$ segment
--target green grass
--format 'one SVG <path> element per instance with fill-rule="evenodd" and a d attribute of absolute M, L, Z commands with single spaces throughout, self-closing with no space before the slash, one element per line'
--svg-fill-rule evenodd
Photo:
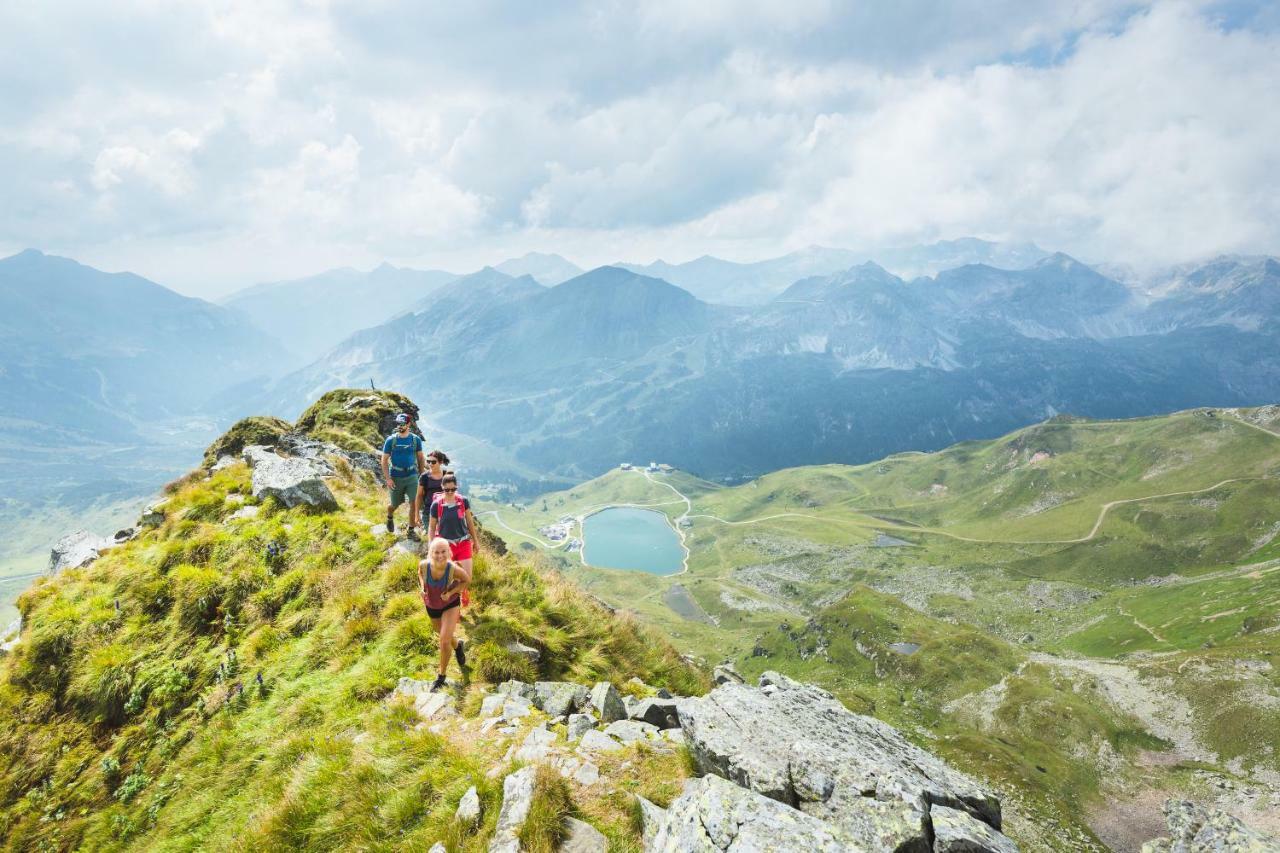
<path fill-rule="evenodd" d="M 188 477 L 173 485 L 165 523 L 81 569 L 40 580 L 19 599 L 26 624 L 21 644 L 0 663 L 0 836 L 6 846 L 27 849 L 424 849 L 439 839 L 463 850 L 483 850 L 500 806 L 501 786 L 485 774 L 501 758 L 413 728 L 412 710 L 382 702 L 401 676 L 429 677 L 435 672 L 436 639 L 417 599 L 414 560 L 386 555 L 387 542 L 368 531 L 381 512 L 381 493 L 362 477 L 347 470 L 331 483 L 342 509 L 331 513 L 286 510 L 268 501 L 254 519 L 226 521 L 237 506 L 226 497 L 249 492 L 249 470 L 239 463 L 207 478 Z M 629 616 L 610 614 L 562 578 L 490 550 L 480 555 L 463 630 L 479 657 L 473 676 L 624 681 L 633 675 L 684 694 L 704 692 L 707 676 L 687 665 L 667 642 Z M 459 796 L 473 783 L 480 790 L 486 819 L 474 833 L 462 835 L 450 820 Z M 503 647 L 514 638 L 541 650 L 540 665 L 515 664 Z M 269 559 L 267 544 L 283 545 L 283 557 Z"/>

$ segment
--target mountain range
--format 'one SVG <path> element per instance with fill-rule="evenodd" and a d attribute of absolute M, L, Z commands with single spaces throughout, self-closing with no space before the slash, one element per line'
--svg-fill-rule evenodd
<path fill-rule="evenodd" d="M 1004 268 L 1022 268 L 1042 259 L 1047 253 L 1032 244 L 996 243 L 972 237 L 926 245 L 886 249 L 869 252 L 813 246 L 775 258 L 749 263 L 729 261 L 707 255 L 685 263 L 670 264 L 660 260 L 646 265 L 619 263 L 614 265 L 677 284 L 707 302 L 737 305 L 761 304 L 777 296 L 794 282 L 807 277 L 829 275 L 871 261 L 908 278 L 933 274 L 962 265 L 982 263 Z"/>
<path fill-rule="evenodd" d="M 987 438 L 1061 412 L 1120 418 L 1200 405 L 1246 405 L 1280 397 L 1280 356 L 1276 356 L 1276 294 L 1280 292 L 1280 265 L 1268 258 L 1223 258 L 1179 273 L 1156 289 L 1125 285 L 1063 254 L 1054 253 L 1019 271 L 975 263 L 908 281 L 873 263 L 798 281 L 766 304 L 740 307 L 710 304 L 669 282 L 617 267 L 602 267 L 550 288 L 487 269 L 475 289 L 463 279 L 434 298 L 431 309 L 356 334 L 319 361 L 275 383 L 261 405 L 287 412 L 322 389 L 337 385 L 399 387 L 427 402 L 425 412 L 443 426 L 512 448 L 531 466 L 572 476 L 598 473 L 625 458 L 659 458 L 710 476 L 735 476 L 787 465 L 872 459 L 905 449 L 928 450 L 969 438 Z"/>

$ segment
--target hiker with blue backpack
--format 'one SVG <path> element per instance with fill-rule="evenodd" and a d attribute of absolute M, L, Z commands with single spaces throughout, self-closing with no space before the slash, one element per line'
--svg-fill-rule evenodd
<path fill-rule="evenodd" d="M 419 471 L 426 468 L 421 437 L 412 431 L 411 419 L 406 413 L 400 413 L 395 416 L 396 430 L 384 442 L 381 460 L 381 467 L 390 498 L 385 522 L 388 533 L 395 533 L 394 513 L 401 504 L 407 502 L 409 506 L 408 538 L 416 541 L 418 537 L 415 528 L 415 508 Z"/>

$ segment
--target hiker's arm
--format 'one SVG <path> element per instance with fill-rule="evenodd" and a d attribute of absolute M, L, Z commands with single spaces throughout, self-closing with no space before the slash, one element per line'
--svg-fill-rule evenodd
<path fill-rule="evenodd" d="M 468 507 L 466 515 L 466 520 L 470 537 L 475 547 L 479 548 L 478 530 L 474 515 Z"/>
<path fill-rule="evenodd" d="M 428 526 L 427 541 L 429 542 L 436 537 L 435 536 L 437 524 L 437 520 L 434 511 L 434 503 L 428 511 Z"/>
<path fill-rule="evenodd" d="M 417 470 L 421 472 L 428 471 L 429 469 L 426 464 L 424 453 L 420 444 L 416 453 Z"/>
<path fill-rule="evenodd" d="M 427 560 L 420 560 L 418 567 L 418 574 L 420 585 L 420 590 L 422 594 L 426 594 L 426 586 L 424 568 L 428 562 Z"/>
<path fill-rule="evenodd" d="M 381 467 L 383 475 L 383 478 L 388 488 L 393 486 L 389 471 L 390 455 L 385 451 L 384 451 L 381 458 Z"/>
<path fill-rule="evenodd" d="M 456 562 L 454 565 L 454 579 L 450 584 L 448 592 L 459 591 L 470 583 L 472 578 L 471 572 Z"/>
<path fill-rule="evenodd" d="M 423 504 L 424 490 L 420 481 L 418 487 L 410 507 L 410 516 L 409 527 L 413 527 L 420 521 L 420 508 Z"/>

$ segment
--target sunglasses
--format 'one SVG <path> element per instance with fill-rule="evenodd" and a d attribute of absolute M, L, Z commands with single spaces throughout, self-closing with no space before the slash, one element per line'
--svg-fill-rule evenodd
<path fill-rule="evenodd" d="M 445 492 L 455 492 L 458 490 L 457 487 L 446 487 L 442 489 Z"/>

